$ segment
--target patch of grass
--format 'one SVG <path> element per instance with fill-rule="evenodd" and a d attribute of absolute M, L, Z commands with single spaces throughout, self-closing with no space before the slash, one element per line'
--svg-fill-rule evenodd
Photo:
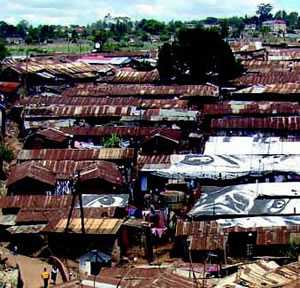
<path fill-rule="evenodd" d="M 60 44 L 43 44 L 29 45 L 23 44 L 25 45 L 12 45 L 8 46 L 8 49 L 11 55 L 16 56 L 24 56 L 26 55 L 26 51 L 29 51 L 29 54 L 39 54 L 46 53 L 44 54 L 59 53 L 65 53 L 76 54 L 92 52 L 90 51 L 93 49 L 93 45 L 88 43 L 83 44 L 79 45 L 78 43 L 62 43 Z"/>

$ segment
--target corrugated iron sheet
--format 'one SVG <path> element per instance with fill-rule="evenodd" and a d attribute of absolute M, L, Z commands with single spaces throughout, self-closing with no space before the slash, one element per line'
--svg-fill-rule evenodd
<path fill-rule="evenodd" d="M 155 68 L 155 70 L 147 72 L 137 71 L 131 71 L 121 70 L 117 71 L 115 75 L 111 77 L 106 77 L 101 80 L 108 83 L 121 84 L 141 84 L 154 83 L 159 81 L 160 80 L 160 76 L 157 70 Z"/>
<path fill-rule="evenodd" d="M 242 102 L 228 101 L 226 102 L 222 102 L 215 104 L 205 104 L 203 107 L 203 115 L 239 115 L 262 114 L 270 114 L 268 115 L 276 114 L 274 115 L 282 114 L 286 114 L 290 115 L 295 114 L 300 114 L 300 107 L 299 103 L 295 102 Z"/>
<path fill-rule="evenodd" d="M 253 60 L 249 60 L 247 61 L 242 61 L 242 65 L 246 68 L 248 72 L 257 73 L 281 72 L 284 71 L 288 72 L 295 71 L 299 71 L 300 67 L 300 63 L 299 62 L 279 61 L 273 61 Z"/>
<path fill-rule="evenodd" d="M 44 138 L 51 141 L 59 143 L 62 143 L 69 139 L 69 135 L 57 129 L 53 128 L 48 128 L 46 129 L 40 130 L 36 132 L 36 135 L 42 136 Z"/>
<path fill-rule="evenodd" d="M 62 218 L 67 218 L 69 213 L 69 208 L 56 209 L 30 208 L 23 208 L 18 212 L 17 216 L 14 215 L 17 224 L 24 223 L 41 223 L 45 222 L 46 223 L 56 221 Z M 84 217 L 94 219 L 101 218 L 105 216 L 111 218 L 115 217 L 117 208 L 115 207 L 107 207 L 103 208 L 84 208 Z M 73 210 L 72 217 L 75 218 L 80 218 L 80 209 L 77 208 Z"/>
<path fill-rule="evenodd" d="M 162 99 L 141 99 L 133 97 L 112 98 L 108 97 L 104 98 L 88 97 L 72 97 L 50 96 L 44 96 L 40 97 L 38 96 L 34 96 L 36 97 L 24 98 L 20 100 L 21 105 L 24 105 L 33 107 L 37 107 L 53 105 L 63 105 L 70 106 L 68 105 L 83 106 L 89 106 L 93 105 L 102 106 L 106 105 L 119 106 L 131 106 L 138 107 L 143 109 L 147 109 L 152 108 L 152 109 L 159 108 L 166 108 L 164 109 L 173 108 L 182 108 L 180 109 L 188 108 L 188 100 Z"/>
<path fill-rule="evenodd" d="M 262 129 L 283 130 L 296 131 L 300 130 L 300 116 L 292 116 L 290 117 L 275 117 L 253 118 L 255 117 L 249 118 L 236 118 L 212 119 L 211 124 L 211 128 L 218 129 Z"/>
<path fill-rule="evenodd" d="M 286 49 L 280 48 L 282 49 L 268 49 L 268 58 L 271 60 L 299 60 L 300 58 L 300 49 L 298 48 L 290 48 Z"/>
<path fill-rule="evenodd" d="M 0 197 L 0 208 L 54 208 L 56 209 L 61 208 L 65 208 L 70 207 L 72 198 L 72 196 L 38 196 L 32 195 L 28 196 L 23 195 L 21 196 L 8 196 Z"/>
<path fill-rule="evenodd" d="M 74 176 L 76 172 L 79 171 L 86 169 L 93 165 L 100 165 L 104 161 L 100 160 L 82 161 L 66 160 L 60 161 L 62 160 L 34 160 L 33 162 L 41 166 L 46 168 L 56 174 L 56 178 L 61 180 L 66 179 L 70 179 L 70 175 Z"/>
<path fill-rule="evenodd" d="M 25 163 L 19 164 L 14 167 L 13 168 L 10 173 L 7 182 L 7 186 L 10 186 L 21 180 L 25 178 L 30 178 L 40 182 L 45 183 L 52 186 L 55 186 L 56 181 L 56 177 L 54 173 L 46 168 L 42 167 L 43 166 L 35 165 L 37 164 L 32 162 L 29 162 Z"/>
<path fill-rule="evenodd" d="M 76 161 L 95 160 L 132 160 L 134 156 L 134 149 L 128 148 L 129 149 L 115 148 L 103 148 L 98 150 L 94 149 L 47 149 L 27 150 L 23 150 L 19 153 L 18 158 L 19 161 L 36 160 L 72 160 Z"/>
<path fill-rule="evenodd" d="M 97 76 L 97 72 L 93 66 L 85 63 L 75 62 L 64 63 L 52 60 L 48 61 L 48 64 L 46 61 L 40 62 L 42 61 L 35 61 L 34 59 L 30 59 L 26 62 L 22 62 L 14 64 L 8 65 L 6 66 L 20 74 L 30 73 L 33 74 L 45 72 L 50 75 L 67 77 L 80 79 L 87 78 L 93 78 Z"/>
<path fill-rule="evenodd" d="M 80 171 L 80 182 L 84 183 L 85 182 L 90 180 L 99 179 L 106 181 L 114 185 L 123 185 L 123 177 L 121 172 L 116 164 L 110 162 L 104 161 L 101 162 L 103 163 L 94 164 Z"/>
<path fill-rule="evenodd" d="M 209 250 L 224 249 L 224 237 L 227 237 L 229 233 L 257 233 L 256 241 L 256 245 L 260 246 L 275 245 L 286 245 L 290 243 L 292 235 L 296 234 L 300 236 L 300 225 L 292 225 L 280 227 L 258 227 L 244 228 L 238 226 L 224 229 L 214 221 L 199 221 L 187 222 L 179 220 L 176 227 L 176 237 L 184 236 L 189 238 L 191 242 L 191 246 L 192 250 Z"/>
<path fill-rule="evenodd" d="M 184 96 L 195 96 L 218 97 L 219 95 L 219 88 L 213 85 L 182 85 L 164 86 L 148 85 L 120 84 L 122 85 L 104 84 L 95 85 L 87 84 L 82 84 L 75 87 L 69 89 L 64 92 L 62 96 L 69 97 L 86 97 L 121 96 Z"/>
<path fill-rule="evenodd" d="M 154 168 L 152 169 L 159 168 L 169 168 L 171 164 L 171 155 L 139 155 L 137 159 L 137 162 L 139 169 L 149 169 Z"/>
<path fill-rule="evenodd" d="M 247 87 L 247 86 L 258 85 L 274 84 L 279 83 L 299 83 L 300 81 L 300 76 L 298 72 L 294 71 L 293 72 L 273 71 L 274 72 L 264 73 L 250 73 L 242 76 L 232 81 L 232 84 L 236 86 Z"/>
<path fill-rule="evenodd" d="M 261 85 L 257 86 L 254 86 L 240 90 L 236 92 L 233 92 L 233 95 L 238 94 L 300 94 L 300 83 L 288 83 L 280 82 L 276 84 L 270 84 L 262 86 Z"/>
<path fill-rule="evenodd" d="M 69 128 L 62 128 L 61 131 L 68 134 L 76 136 L 102 137 L 107 136 L 114 134 L 118 135 L 120 137 L 146 138 L 156 134 L 166 135 L 171 138 L 179 140 L 181 139 L 181 131 L 169 128 L 164 128 L 142 127 L 73 127 Z"/>
<path fill-rule="evenodd" d="M 127 106 L 112 106 L 108 105 L 104 106 L 61 106 L 52 105 L 46 107 L 26 108 L 24 111 L 25 119 L 36 118 L 36 117 L 43 118 L 56 118 L 69 117 L 73 118 L 82 117 L 115 117 L 128 116 L 132 115 L 135 111 L 135 107 Z"/>
<path fill-rule="evenodd" d="M 85 218 L 84 220 L 85 232 L 88 234 L 92 234 L 97 235 L 95 234 L 104 235 L 113 235 L 117 234 L 123 222 L 123 220 L 112 218 L 103 218 L 93 219 Z M 81 233 L 81 219 L 79 218 L 72 218 L 69 226 L 70 232 L 77 233 Z M 53 232 L 57 233 L 61 233 L 64 232 L 67 225 L 67 219 L 61 219 L 57 223 Z"/>
<path fill-rule="evenodd" d="M 115 185 L 123 185 L 123 177 L 117 165 L 113 163 L 106 161 L 99 160 L 101 161 L 91 161 L 79 164 L 75 162 L 67 163 L 49 163 L 42 161 L 27 161 L 16 165 L 12 168 L 7 181 L 7 186 L 13 185 L 17 182 L 26 178 L 30 178 L 40 182 L 45 183 L 49 185 L 55 186 L 57 180 L 68 180 L 74 177 L 75 173 L 79 171 L 81 172 L 81 176 L 80 180 L 83 182 L 88 180 L 101 179 Z"/>

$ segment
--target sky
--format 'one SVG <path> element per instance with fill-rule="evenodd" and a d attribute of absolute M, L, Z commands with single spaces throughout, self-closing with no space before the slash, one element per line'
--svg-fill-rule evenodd
<path fill-rule="evenodd" d="M 168 21 L 173 19 L 180 20 L 202 19 L 208 16 L 218 17 L 254 15 L 258 4 L 263 2 L 272 4 L 275 10 L 284 9 L 287 11 L 296 11 L 300 13 L 300 0 L 208 0 L 0 0 L 0 19 L 9 23 L 15 24 L 24 19 L 34 25 L 43 24 L 55 24 L 66 25 L 73 24 L 84 25 L 92 23 L 102 18 L 109 13 L 114 16 L 128 16 L 135 20 L 146 18 Z"/>

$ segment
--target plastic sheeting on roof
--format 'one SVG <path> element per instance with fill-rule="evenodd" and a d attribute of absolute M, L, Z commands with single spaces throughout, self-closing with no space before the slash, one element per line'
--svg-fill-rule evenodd
<path fill-rule="evenodd" d="M 233 155 L 237 154 L 238 155 L 242 154 L 251 155 L 258 155 L 291 154 L 298 154 L 300 150 L 300 142 L 296 141 L 282 141 L 280 137 L 262 137 L 258 135 L 252 137 L 225 137 L 221 136 L 219 137 L 215 137 L 211 136 L 205 145 L 205 149 L 204 154 L 216 154 L 227 155 L 225 154 Z"/>
<path fill-rule="evenodd" d="M 254 177 L 277 173 L 287 173 L 300 175 L 300 155 L 199 155 L 189 154 L 187 155 L 171 155 L 167 163 L 165 162 L 161 165 L 155 162 L 150 166 L 147 162 L 141 163 L 141 171 L 145 172 L 149 172 L 155 175 L 172 179 L 183 179 L 187 178 L 192 179 L 209 179 L 216 180 L 235 179 L 241 177 Z"/>
<path fill-rule="evenodd" d="M 261 183 L 240 185 L 225 187 L 204 187 L 200 198 L 188 214 L 189 216 L 194 218 L 210 216 L 215 216 L 221 218 L 225 216 L 243 216 L 247 215 L 251 216 L 270 215 L 279 215 L 277 216 L 296 214 L 300 214 L 300 187 L 298 182 L 290 182 L 288 183 Z M 297 219 L 299 222 L 299 217 Z"/>

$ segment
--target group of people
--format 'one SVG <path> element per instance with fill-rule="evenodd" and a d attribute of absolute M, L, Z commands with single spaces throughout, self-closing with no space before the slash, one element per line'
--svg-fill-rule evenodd
<path fill-rule="evenodd" d="M 56 266 L 52 266 L 51 275 L 50 275 L 49 271 L 48 273 L 46 266 L 44 269 L 42 273 L 41 272 L 41 277 L 43 281 L 44 285 L 43 287 L 46 288 L 48 288 L 49 284 L 50 276 L 51 276 L 51 280 L 53 285 L 56 285 L 56 283 L 58 272 L 58 268 Z"/>

